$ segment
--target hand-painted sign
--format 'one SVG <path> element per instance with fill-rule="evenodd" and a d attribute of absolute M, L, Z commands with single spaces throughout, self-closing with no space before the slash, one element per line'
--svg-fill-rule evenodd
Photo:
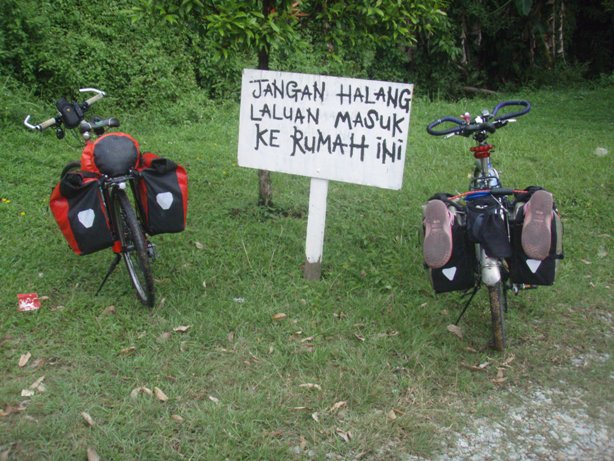
<path fill-rule="evenodd" d="M 241 166 L 392 189 L 401 189 L 407 144 L 413 85 L 405 84 L 315 75 L 246 69 L 243 73 L 238 153 L 238 164 Z"/>

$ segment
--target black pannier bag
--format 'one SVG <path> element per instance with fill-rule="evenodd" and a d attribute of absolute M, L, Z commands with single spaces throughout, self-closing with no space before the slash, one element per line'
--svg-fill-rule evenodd
<path fill-rule="evenodd" d="M 71 248 L 76 254 L 83 255 L 95 252 L 112 246 L 114 242 L 106 210 L 98 182 L 98 175 L 89 172 L 77 171 L 67 173 L 55 187 L 50 198 L 50 208 L 59 227 Z"/>
<path fill-rule="evenodd" d="M 484 196 L 474 198 L 467 201 L 466 209 L 467 217 L 467 230 L 470 240 L 481 245 L 487 256 L 494 258 L 506 258 L 512 256 L 512 249 L 509 238 L 506 211 L 496 198 L 489 194 Z"/>
<path fill-rule="evenodd" d="M 164 233 L 174 233 L 183 231 L 186 225 L 188 193 L 188 180 L 186 170 L 181 166 L 167 159 L 148 152 L 143 154 L 139 168 L 139 177 L 138 196 L 145 227 L 148 234 L 153 235 Z"/>
<path fill-rule="evenodd" d="M 477 263 L 474 244 L 469 240 L 466 227 L 462 222 L 464 217 L 462 212 L 456 211 L 452 232 L 453 247 L 450 259 L 443 267 L 435 269 L 427 267 L 430 281 L 433 288 L 436 293 L 442 293 L 456 291 L 465 291 L 474 287 L 476 282 L 476 271 Z"/>
<path fill-rule="evenodd" d="M 563 229 L 560 217 L 555 205 L 553 205 L 553 217 L 551 227 L 551 244 L 549 254 L 544 260 L 537 260 L 529 258 L 525 253 L 522 247 L 521 241 L 524 218 L 524 210 L 523 205 L 529 200 L 531 193 L 541 188 L 529 188 L 529 193 L 518 197 L 518 200 L 514 207 L 515 211 L 510 224 L 511 241 L 513 250 L 511 257 L 508 260 L 510 268 L 510 278 L 513 283 L 531 285 L 551 285 L 554 283 L 559 261 L 564 257 L 563 246 Z"/>

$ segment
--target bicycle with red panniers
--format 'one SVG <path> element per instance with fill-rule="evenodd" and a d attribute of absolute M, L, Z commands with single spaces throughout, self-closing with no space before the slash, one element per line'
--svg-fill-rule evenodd
<path fill-rule="evenodd" d="M 517 294 L 522 290 L 542 285 L 550 285 L 554 282 L 558 261 L 563 257 L 562 244 L 562 224 L 551 193 L 540 187 L 531 187 L 521 190 L 503 188 L 498 172 L 490 162 L 495 147 L 487 142 L 488 137 L 530 111 L 530 103 L 521 99 L 498 103 L 491 113 L 487 110 L 473 118 L 467 113 L 460 117 L 446 116 L 430 123 L 427 128 L 428 133 L 435 136 L 471 136 L 477 144 L 470 148 L 476 163 L 468 191 L 457 195 L 439 193 L 430 198 L 424 207 L 424 226 L 423 257 L 435 293 L 461 291 L 470 295 L 455 324 L 458 324 L 480 287 L 486 286 L 489 296 L 493 338 L 492 345 L 502 352 L 506 344 L 504 315 L 507 310 L 507 291 Z"/>
<path fill-rule="evenodd" d="M 139 144 L 131 135 L 120 132 L 104 132 L 110 128 L 117 128 L 120 124 L 116 118 L 84 118 L 93 104 L 104 97 L 105 93 L 92 87 L 79 90 L 95 94 L 81 103 L 62 98 L 56 102 L 57 115 L 39 124 L 31 124 L 29 114 L 24 121 L 25 127 L 39 132 L 55 126 L 58 139 L 64 138 L 66 129 L 75 129 L 85 142 L 80 161 L 68 163 L 62 171 L 60 180 L 53 190 L 50 199 L 50 208 L 59 227 L 72 250 L 79 255 L 90 254 L 111 247 L 115 256 L 98 289 L 97 295 L 119 262 L 123 258 L 132 284 L 140 301 L 151 308 L 155 302 L 154 285 L 151 264 L 155 257 L 155 247 L 149 240 L 152 235 L 183 231 L 186 224 L 188 191 L 186 171 L 182 166 L 149 152 L 141 153 Z"/>

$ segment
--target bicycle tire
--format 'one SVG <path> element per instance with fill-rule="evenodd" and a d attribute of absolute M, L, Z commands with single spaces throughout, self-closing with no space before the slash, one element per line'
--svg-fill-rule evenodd
<path fill-rule="evenodd" d="M 501 280 L 493 286 L 489 286 L 488 289 L 490 304 L 493 338 L 493 342 L 492 344 L 495 349 L 501 352 L 505 350 L 506 341 L 504 315 L 507 309 L 507 302 L 506 291 L 503 282 Z"/>
<path fill-rule="evenodd" d="M 71 161 L 64 166 L 60 175 L 60 179 L 61 179 L 68 173 L 72 171 L 76 171 L 80 169 L 81 165 L 79 161 Z"/>
<path fill-rule="evenodd" d="M 125 262 L 132 284 L 141 303 L 149 307 L 153 307 L 155 298 L 153 277 L 149 261 L 146 241 L 144 233 L 129 199 L 124 190 L 116 189 L 112 193 L 113 213 L 122 248 L 122 256 Z"/>

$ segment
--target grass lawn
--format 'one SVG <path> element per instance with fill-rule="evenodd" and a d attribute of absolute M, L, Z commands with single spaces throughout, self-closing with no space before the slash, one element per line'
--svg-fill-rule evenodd
<path fill-rule="evenodd" d="M 17 117 L 3 121 L 0 132 L 0 271 L 0 459 L 85 459 L 89 447 L 106 460 L 196 459 L 400 459 L 408 454 L 429 456 L 440 451 L 448 430 L 461 430 L 467 417 L 486 416 L 506 420 L 493 402 L 503 389 L 567 383 L 581 389 L 595 409 L 614 399 L 612 353 L 614 269 L 612 261 L 614 174 L 614 86 L 605 88 L 531 92 L 454 103 L 414 100 L 403 189 L 392 191 L 339 183 L 330 183 L 322 281 L 305 281 L 302 272 L 310 179 L 273 173 L 274 201 L 281 212 L 267 212 L 257 208 L 257 171 L 237 167 L 238 105 L 210 106 L 171 123 L 143 114 L 114 113 L 112 97 L 95 106 L 101 115 L 117 116 L 142 147 L 184 164 L 190 176 L 188 227 L 185 233 L 153 237 L 159 256 L 153 267 L 158 301 L 151 311 L 137 303 L 123 266 L 113 274 L 99 296 L 93 296 L 113 256 L 109 250 L 79 258 L 69 250 L 48 209 L 48 197 L 64 164 L 80 156 L 74 140 L 27 132 L 19 123 L 27 111 L 40 121 L 53 109 L 29 104 L 11 110 Z M 498 147 L 493 158 L 506 186 L 542 185 L 554 193 L 565 227 L 565 253 L 555 285 L 521 293 L 511 299 L 507 318 L 508 350 L 503 356 L 487 348 L 490 331 L 486 292 L 481 292 L 461 323 L 463 340 L 447 331 L 462 303 L 458 294 L 434 295 L 423 270 L 419 237 L 422 203 L 434 193 L 465 191 L 473 162 L 468 150 L 471 140 L 429 138 L 425 125 L 439 116 L 473 112 L 513 97 L 531 100 L 533 111 L 490 139 Z M 30 292 L 46 297 L 39 312 L 17 312 L 17 294 Z M 571 361 L 586 353 L 607 357 L 600 366 L 579 371 Z M 505 368 L 505 383 L 494 383 L 499 367 Z M 162 390 L 167 400 L 149 394 L 141 388 Z M 44 377 L 30 397 L 21 392 Z M 467 366 L 487 363 L 485 371 L 475 372 Z M 31 358 L 20 368 L 20 356 L 30 353 Z M 606 155 L 596 155 L 596 148 L 608 149 Z"/>

